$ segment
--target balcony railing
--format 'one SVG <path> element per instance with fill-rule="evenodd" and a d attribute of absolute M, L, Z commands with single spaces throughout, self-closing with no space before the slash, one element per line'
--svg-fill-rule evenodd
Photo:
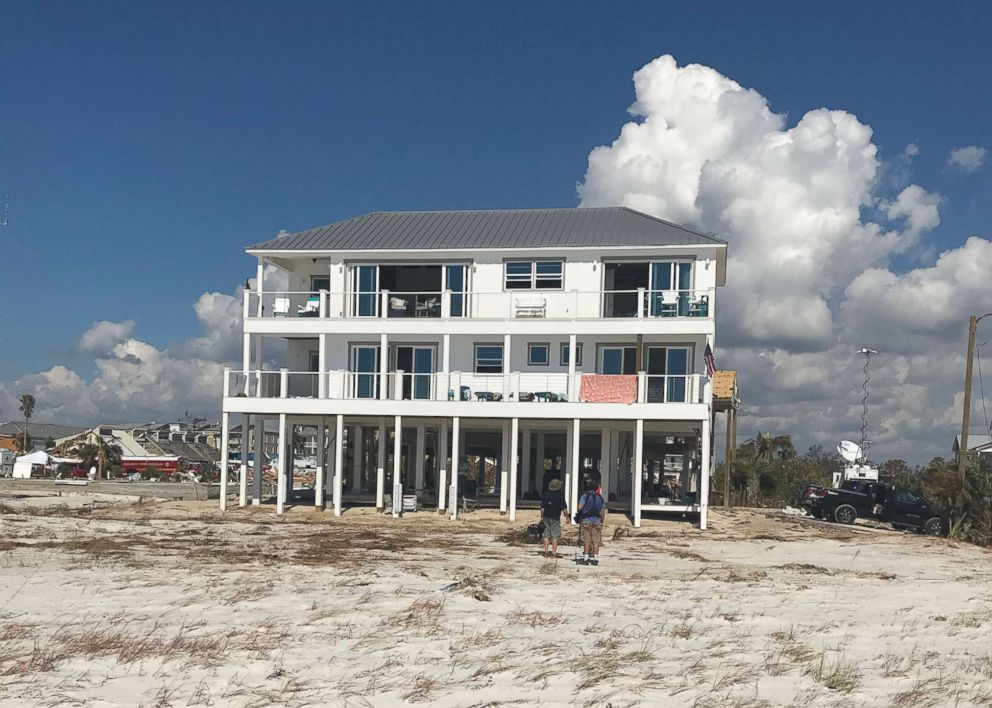
<path fill-rule="evenodd" d="M 631 375 L 603 375 L 588 373 L 557 373 L 511 372 L 504 374 L 479 374 L 464 372 L 436 373 L 386 372 L 356 372 L 332 370 L 322 374 L 318 372 L 297 372 L 282 370 L 225 371 L 224 391 L 227 397 L 326 399 L 339 400 L 395 400 L 461 402 L 564 402 L 605 403 L 705 403 L 707 378 L 700 374 L 672 375 L 635 374 Z"/>
<path fill-rule="evenodd" d="M 371 292 L 259 292 L 244 291 L 244 314 L 246 318 L 321 318 L 340 319 L 361 318 L 384 319 L 391 318 L 545 319 L 656 318 L 712 318 L 715 289 L 689 290 L 654 290 L 642 288 L 635 290 L 583 291 L 541 290 L 514 290 L 503 292 L 457 292 L 449 291 L 400 292 L 384 290 Z"/>

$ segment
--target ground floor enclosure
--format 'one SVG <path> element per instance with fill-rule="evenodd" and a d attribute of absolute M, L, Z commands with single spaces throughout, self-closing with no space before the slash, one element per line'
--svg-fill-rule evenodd
<path fill-rule="evenodd" d="M 679 421 L 492 418 L 318 416 L 240 414 L 242 429 L 252 428 L 255 434 L 241 439 L 262 442 L 265 430 L 278 430 L 278 453 L 270 458 L 262 450 L 234 449 L 227 443 L 232 414 L 223 414 L 222 468 L 231 472 L 222 476 L 221 507 L 225 509 L 236 485 L 239 506 L 273 501 L 276 513 L 282 514 L 287 505 L 310 504 L 340 515 L 346 506 L 371 506 L 399 517 L 404 511 L 435 509 L 455 519 L 465 508 L 496 508 L 514 521 L 519 508 L 538 508 L 541 495 L 553 478 L 562 481 L 569 508 L 574 510 L 587 478 L 599 483 L 610 510 L 628 513 L 637 527 L 644 513 L 692 514 L 705 529 L 709 480 L 711 436 L 709 420 Z"/>

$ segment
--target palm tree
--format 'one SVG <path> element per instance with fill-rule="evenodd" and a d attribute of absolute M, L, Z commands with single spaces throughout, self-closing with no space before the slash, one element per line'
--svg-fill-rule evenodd
<path fill-rule="evenodd" d="M 98 470 L 98 478 L 103 475 L 104 470 L 107 470 L 107 476 L 108 480 L 110 468 L 121 463 L 122 451 L 118 445 L 109 443 L 101 437 L 97 437 L 95 442 L 82 444 L 77 451 L 85 468 L 96 466 Z"/>
<path fill-rule="evenodd" d="M 22 394 L 19 399 L 20 403 L 19 409 L 23 414 L 25 418 L 25 428 L 23 432 L 23 440 L 22 451 L 27 453 L 28 449 L 28 423 L 33 414 L 36 401 L 33 395 L 29 394 Z"/>
<path fill-rule="evenodd" d="M 774 460 L 788 460 L 794 458 L 796 454 L 790 435 L 773 435 L 759 431 L 755 437 L 745 442 L 741 447 L 738 454 L 739 466 L 746 471 L 747 504 L 753 506 L 757 501 L 761 477 L 767 474 Z"/>

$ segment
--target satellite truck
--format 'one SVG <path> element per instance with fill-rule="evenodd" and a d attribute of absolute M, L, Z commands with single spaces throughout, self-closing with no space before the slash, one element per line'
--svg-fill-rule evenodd
<path fill-rule="evenodd" d="M 843 440 L 837 444 L 837 452 L 845 462 L 843 469 L 833 473 L 832 488 L 839 488 L 843 481 L 854 480 L 879 481 L 879 472 L 878 468 L 867 463 L 867 458 L 861 446 L 851 441 Z"/>

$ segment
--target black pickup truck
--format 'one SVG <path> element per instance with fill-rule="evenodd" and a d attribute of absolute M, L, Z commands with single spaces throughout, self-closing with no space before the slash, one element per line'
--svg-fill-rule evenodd
<path fill-rule="evenodd" d="M 840 488 L 830 488 L 817 485 L 806 485 L 800 492 L 799 501 L 813 516 L 843 524 L 851 524 L 859 517 L 892 524 L 896 528 L 913 529 L 935 537 L 946 533 L 946 520 L 928 501 L 909 489 L 885 483 L 865 480 L 849 480 L 842 483 Z"/>

